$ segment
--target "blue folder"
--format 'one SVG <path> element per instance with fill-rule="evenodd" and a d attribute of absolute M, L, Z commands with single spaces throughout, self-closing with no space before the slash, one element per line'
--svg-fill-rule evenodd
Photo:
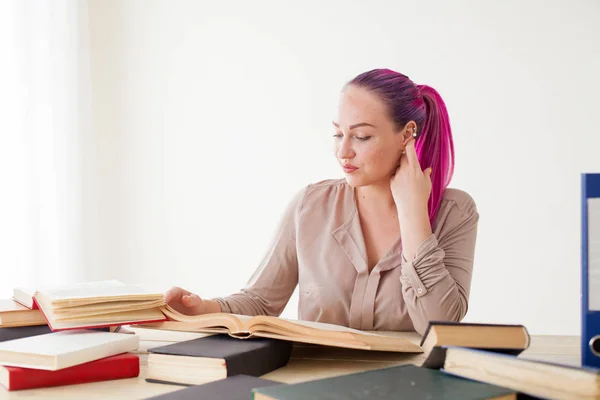
<path fill-rule="evenodd" d="M 581 242 L 581 276 L 582 280 L 581 295 L 581 366 L 600 367 L 600 300 L 600 293 L 599 286 L 593 284 L 595 275 L 600 277 L 600 258 L 598 258 L 600 247 L 599 235 L 600 229 L 600 218 L 595 217 L 599 209 L 597 205 L 600 200 L 600 173 L 583 173 L 582 177 Z M 593 236 L 591 241 L 589 235 Z M 591 213 L 594 218 L 590 218 Z"/>

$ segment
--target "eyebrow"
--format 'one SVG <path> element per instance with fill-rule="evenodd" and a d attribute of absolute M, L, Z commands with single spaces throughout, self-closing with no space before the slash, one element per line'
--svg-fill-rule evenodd
<path fill-rule="evenodd" d="M 349 129 L 349 130 L 353 130 L 352 129 L 364 126 L 369 126 L 375 128 L 375 126 L 369 123 L 363 122 L 362 123 L 358 123 L 350 126 Z M 332 123 L 335 127 L 339 128 L 339 124 L 338 124 L 334 121 L 332 121 Z"/>

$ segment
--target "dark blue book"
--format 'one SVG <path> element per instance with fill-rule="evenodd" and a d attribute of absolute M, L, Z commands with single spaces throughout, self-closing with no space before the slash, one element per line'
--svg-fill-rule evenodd
<path fill-rule="evenodd" d="M 389 400 L 404 399 L 460 399 L 464 400 L 499 399 L 517 399 L 517 391 L 498 386 L 452 376 L 438 370 L 419 367 L 412 365 L 403 365 L 344 375 L 336 377 L 316 380 L 300 383 L 256 388 L 252 390 L 254 400 L 276 400 L 367 399 Z"/>

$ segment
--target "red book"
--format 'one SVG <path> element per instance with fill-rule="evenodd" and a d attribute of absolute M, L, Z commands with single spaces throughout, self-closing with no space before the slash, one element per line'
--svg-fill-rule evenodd
<path fill-rule="evenodd" d="M 139 356 L 132 353 L 121 354 L 74 366 L 54 371 L 14 367 L 4 366 L 0 366 L 0 383 L 9 391 L 35 388 L 67 385 L 110 380 L 137 377 L 140 371 Z"/>

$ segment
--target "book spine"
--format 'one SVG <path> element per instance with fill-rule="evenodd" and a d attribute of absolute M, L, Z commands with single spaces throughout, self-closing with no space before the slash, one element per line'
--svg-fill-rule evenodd
<path fill-rule="evenodd" d="M 51 371 L 13 367 L 5 367 L 8 371 L 8 385 L 7 389 L 11 391 L 16 390 L 67 385 L 111 380 L 135 377 L 139 375 L 140 370 L 139 361 L 139 357 L 134 354 L 129 353 L 79 365 L 55 371 Z"/>
<path fill-rule="evenodd" d="M 589 241 L 590 229 L 595 228 L 590 220 L 589 199 L 600 198 L 600 173 L 583 173 L 581 183 L 581 301 L 581 344 L 581 365 L 596 368 L 600 367 L 600 352 L 598 346 L 600 343 L 600 310 L 597 305 L 590 304 L 590 298 L 597 298 L 600 294 L 595 292 L 590 282 L 594 275 L 590 269 L 592 267 L 590 257 L 590 247 L 594 245 Z"/>

